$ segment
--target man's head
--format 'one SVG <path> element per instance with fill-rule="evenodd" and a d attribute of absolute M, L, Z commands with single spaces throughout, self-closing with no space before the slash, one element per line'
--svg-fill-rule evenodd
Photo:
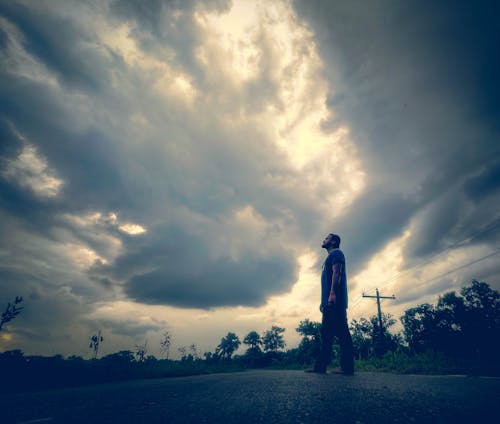
<path fill-rule="evenodd" d="M 340 242 L 341 240 L 339 236 L 335 234 L 331 233 L 325 237 L 325 238 L 322 244 L 322 248 L 328 249 L 333 248 L 337 248 L 340 246 Z"/>

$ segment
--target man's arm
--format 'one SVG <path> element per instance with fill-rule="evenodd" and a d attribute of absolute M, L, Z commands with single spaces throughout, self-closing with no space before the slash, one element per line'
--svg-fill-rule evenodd
<path fill-rule="evenodd" d="M 328 303 L 335 303 L 336 301 L 336 296 L 341 279 L 342 264 L 340 263 L 334 263 L 332 267 L 332 279 L 330 293 L 328 300 Z"/>

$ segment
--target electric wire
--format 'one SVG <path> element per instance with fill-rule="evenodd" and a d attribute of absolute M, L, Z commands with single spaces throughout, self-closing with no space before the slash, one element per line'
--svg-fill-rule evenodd
<path fill-rule="evenodd" d="M 397 273 L 381 283 L 376 287 L 381 289 L 385 287 L 402 275 L 407 273 L 418 267 L 424 266 L 435 261 L 440 257 L 450 250 L 468 244 L 473 240 L 485 233 L 490 232 L 500 226 L 500 216 L 496 218 L 480 230 L 465 238 L 454 243 L 435 255 L 430 259 L 424 260 L 411 266 L 411 267 Z M 352 307 L 356 306 L 363 298 L 361 294 L 355 298 Z M 364 293 L 368 293 L 376 289 L 373 287 Z"/>

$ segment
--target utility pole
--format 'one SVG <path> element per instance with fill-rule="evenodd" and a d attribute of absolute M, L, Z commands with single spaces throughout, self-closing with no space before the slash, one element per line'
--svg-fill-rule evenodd
<path fill-rule="evenodd" d="M 378 287 L 376 290 L 376 296 L 365 295 L 363 292 L 362 297 L 371 298 L 376 298 L 377 300 L 378 315 L 379 325 L 380 336 L 382 337 L 383 335 L 383 329 L 382 316 L 380 304 L 380 299 L 395 299 L 395 295 L 389 296 L 382 296 L 379 294 Z"/>

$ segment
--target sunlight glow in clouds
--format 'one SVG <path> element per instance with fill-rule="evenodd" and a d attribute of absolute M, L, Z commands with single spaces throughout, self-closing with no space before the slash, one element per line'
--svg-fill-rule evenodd
<path fill-rule="evenodd" d="M 16 180 L 21 186 L 29 188 L 40 197 L 55 197 L 59 192 L 63 184 L 62 180 L 55 177 L 54 173 L 49 167 L 45 159 L 40 156 L 34 146 L 27 144 L 16 159 L 8 163 L 4 172 L 4 177 Z"/>
<path fill-rule="evenodd" d="M 278 176 L 269 179 L 270 185 L 302 193 L 331 219 L 344 211 L 362 191 L 365 185 L 365 176 L 347 125 L 327 133 L 323 131 L 320 124 L 330 116 L 326 106 L 327 83 L 321 75 L 322 64 L 309 30 L 299 22 L 288 2 L 235 1 L 228 13 L 212 13 L 200 8 L 195 13 L 195 20 L 202 34 L 196 53 L 199 64 L 203 67 L 209 90 L 205 92 L 198 92 L 198 82 L 191 76 L 176 68 L 174 59 L 170 60 L 168 52 L 162 57 L 142 51 L 126 26 L 103 32 L 104 43 L 123 56 L 129 66 L 141 70 L 152 83 L 153 91 L 162 93 L 166 102 L 176 98 L 203 114 L 203 107 L 215 112 L 230 126 L 257 126 L 283 152 L 292 173 L 284 181 Z M 310 252 L 302 252 L 299 261 L 300 269 L 298 279 L 287 294 L 272 296 L 261 308 L 239 307 L 214 309 L 203 313 L 204 328 L 212 333 L 227 331 L 227 322 L 235 317 L 240 326 L 249 331 L 255 328 L 259 331 L 273 324 L 285 325 L 288 330 L 285 336 L 289 342 L 295 342 L 297 337 L 293 330 L 300 319 L 307 317 L 318 319 L 318 270 L 311 269 L 317 258 Z M 275 232 L 277 236 L 283 232 L 284 223 L 267 221 L 252 204 L 248 204 L 222 220 L 221 235 L 212 237 L 213 250 L 229 251 L 234 260 L 244 255 L 247 244 L 260 246 L 261 254 L 270 253 L 280 245 L 269 240 L 269 236 Z M 111 313 L 114 320 L 138 308 L 148 315 L 166 318 L 175 333 L 189 322 L 192 312 L 176 308 L 144 305 L 122 302 L 114 307 L 112 303 L 102 307 L 95 313 L 103 319 Z M 204 350 L 214 349 L 201 329 L 196 339 Z M 138 112 L 133 117 L 141 127 L 149 124 L 149 119 Z M 227 239 L 225 234 L 240 234 L 240 239 Z M 255 105 L 250 102 L 251 98 L 262 99 L 262 104 Z M 176 340 L 176 344 L 189 344 L 190 340 Z M 253 90 L 262 90 L 262 96 L 253 94 Z M 337 181 L 335 190 L 331 190 L 332 181 Z M 263 80 L 268 86 L 259 87 Z M 124 224 L 117 226 L 124 231 Z"/>
<path fill-rule="evenodd" d="M 126 233 L 130 235 L 138 235 L 142 234 L 146 232 L 145 228 L 137 224 L 128 223 L 118 226 L 119 230 Z"/>
<path fill-rule="evenodd" d="M 236 85 L 235 94 L 247 87 L 251 90 L 251 82 L 265 74 L 276 86 L 277 90 L 274 97 L 267 100 L 264 110 L 256 112 L 247 109 L 240 119 L 254 121 L 260 126 L 264 126 L 270 138 L 285 153 L 303 185 L 314 191 L 320 190 L 323 185 L 342 180 L 335 188 L 335 196 L 328 196 L 324 207 L 335 215 L 340 214 L 365 187 L 365 174 L 354 144 L 349 137 L 349 128 L 343 125 L 330 133 L 325 133 L 320 124 L 331 115 L 326 106 L 327 83 L 321 74 L 322 64 L 309 30 L 299 22 L 287 1 L 268 2 L 240 1 L 234 3 L 231 10 L 224 14 L 197 14 L 197 19 L 206 34 L 205 44 L 199 47 L 198 53 L 205 65 L 212 68 Z M 234 120 L 239 116 L 233 113 L 227 119 Z"/>
<path fill-rule="evenodd" d="M 330 115 L 326 107 L 327 84 L 321 74 L 322 64 L 309 29 L 300 23 L 288 1 L 270 2 L 236 1 L 227 13 L 210 12 L 201 7 L 194 12 L 200 35 L 196 52 L 203 78 L 182 65 L 168 45 L 149 50 L 142 47 L 130 22 L 111 25 L 105 19 L 97 18 L 92 23 L 101 43 L 95 47 L 106 57 L 112 52 L 122 58 L 126 66 L 110 72 L 112 89 L 126 94 L 129 82 L 138 80 L 151 93 L 159 108 L 174 105 L 195 119 L 215 120 L 217 125 L 244 132 L 251 128 L 281 151 L 281 156 L 269 150 L 280 162 L 276 169 L 262 177 L 266 187 L 287 198 L 298 197 L 297 205 L 304 204 L 323 214 L 330 220 L 343 212 L 365 187 L 365 176 L 348 127 L 344 125 L 326 134 L 320 126 Z M 167 321 L 176 336 L 175 345 L 197 342 L 203 350 L 214 349 L 213 335 L 228 332 L 227 323 L 236 320 L 238 333 L 254 330 L 262 331 L 274 324 L 286 326 L 286 341 L 295 341 L 294 327 L 304 317 L 318 318 L 318 270 L 311 269 L 316 260 L 314 254 L 296 249 L 299 266 L 298 281 L 290 281 L 288 293 L 270 297 L 263 307 L 226 307 L 200 312 L 198 331 L 180 337 L 181 332 L 192 327 L 193 310 L 164 306 L 154 306 L 132 301 L 115 285 L 118 298 L 108 300 L 87 317 L 101 322 L 124 323 L 132 315 L 154 333 L 156 320 Z M 294 231 L 298 221 L 297 211 L 285 211 L 273 218 L 259 210 L 259 206 L 249 201 L 214 219 L 196 210 L 181 207 L 183 218 L 173 224 L 182 223 L 207 233 L 211 240 L 210 255 L 228 255 L 236 261 L 256 248 L 258 257 L 272 256 L 293 238 L 285 235 Z M 92 240 L 87 243 L 75 238 L 65 242 L 57 252 L 71 261 L 80 273 L 90 269 L 94 264 L 109 265 L 125 251 L 125 245 L 117 232 L 138 237 L 148 233 L 148 220 L 140 224 L 122 217 L 121 211 L 103 212 L 98 207 L 93 212 L 63 214 L 64 219 Z M 163 123 L 139 102 L 135 101 L 122 107 L 138 136 L 125 137 L 122 148 L 136 144 L 146 151 L 154 146 L 156 131 L 160 132 L 160 151 L 186 161 L 184 168 L 200 166 L 196 144 L 184 144 L 184 140 L 165 140 Z M 62 184 L 35 150 L 27 150 L 8 171 L 20 181 L 30 173 L 35 175 L 39 186 L 32 179 L 25 183 L 35 190 L 56 196 Z M 91 98 L 82 97 L 71 103 L 76 111 L 84 112 L 77 122 L 82 127 L 102 124 L 98 106 L 94 111 Z M 253 140 L 231 139 L 243 152 L 253 150 Z M 105 111 L 111 121 L 120 122 L 121 109 Z M 20 45 L 17 54 L 23 57 L 24 48 Z M 26 54 L 24 68 L 32 57 Z M 54 88 L 65 95 L 62 85 Z M 173 217 L 176 211 L 171 209 L 168 216 Z M 338 182 L 331 191 L 332 181 Z"/>
<path fill-rule="evenodd" d="M 428 21 L 430 10 L 416 7 L 386 9 L 377 4 L 361 7 L 347 1 L 237 0 L 152 1 L 120 0 L 92 1 L 40 1 L 13 0 L 0 2 L 0 61 L 1 65 L 0 150 L 0 221 L 3 244 L 0 248 L 0 291 L 8 298 L 21 294 L 31 302 L 12 328 L 13 339 L 2 344 L 32 352 L 89 353 L 84 341 L 100 325 L 110 353 L 142 342 L 155 347 L 166 324 L 173 334 L 175 347 L 197 343 L 202 350 L 213 350 L 222 336 L 232 330 L 242 337 L 250 330 L 262 331 L 275 324 L 285 326 L 287 343 L 298 339 L 294 329 L 301 318 L 319 319 L 320 263 L 326 253 L 318 246 L 327 231 L 340 232 L 347 259 L 351 319 L 376 314 L 375 301 L 362 299 L 361 293 L 379 287 L 384 294 L 396 294 L 397 300 L 384 301 L 384 312 L 401 313 L 403 307 L 431 300 L 447 290 L 460 288 L 474 277 L 498 285 L 498 256 L 488 256 L 498 248 L 499 164 L 496 132 L 497 64 L 489 54 L 496 46 L 487 38 L 493 28 L 484 11 L 460 4 L 451 14 L 434 7 L 436 20 Z M 462 15 L 487 25 L 460 32 Z M 396 24 L 409 17 L 416 24 L 407 32 Z M 485 256 L 480 263 L 449 271 Z M 484 49 L 457 49 L 463 43 Z"/>
<path fill-rule="evenodd" d="M 192 84 L 188 75 L 173 67 L 168 59 L 174 56 L 173 52 L 168 53 L 163 57 L 159 57 L 142 50 L 135 39 L 131 36 L 131 25 L 123 24 L 117 27 L 112 27 L 102 24 L 100 28 L 100 35 L 104 45 L 121 56 L 130 67 L 141 71 L 145 77 L 154 81 L 153 88 L 155 92 L 163 93 L 166 98 L 173 97 L 189 104 L 193 102 L 197 95 L 196 89 Z M 145 123 L 144 119 L 140 119 L 141 124 Z M 117 86 L 120 82 L 116 79 Z"/>

